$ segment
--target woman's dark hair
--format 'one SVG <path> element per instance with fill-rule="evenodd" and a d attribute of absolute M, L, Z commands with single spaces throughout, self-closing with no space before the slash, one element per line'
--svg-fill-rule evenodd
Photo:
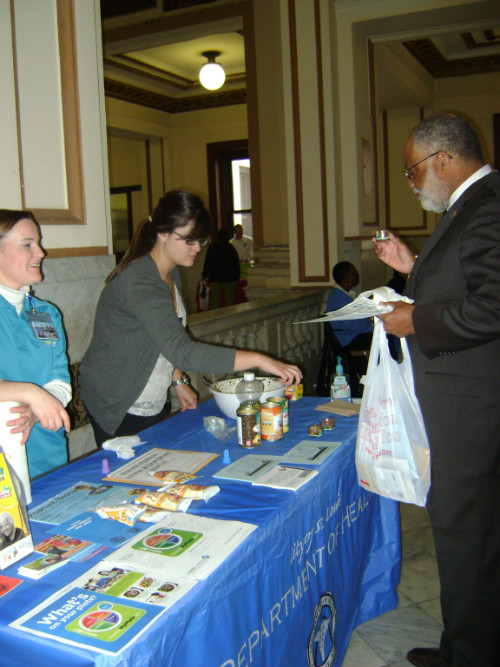
<path fill-rule="evenodd" d="M 0 209 L 0 241 L 21 219 L 28 219 L 34 222 L 39 228 L 39 224 L 34 215 L 31 211 Z"/>
<path fill-rule="evenodd" d="M 107 278 L 106 282 L 110 281 L 132 262 L 148 254 L 156 244 L 159 233 L 172 233 L 193 223 L 191 230 L 184 235 L 186 240 L 206 239 L 212 232 L 212 224 L 210 216 L 201 199 L 197 195 L 180 190 L 175 190 L 165 194 L 159 201 L 157 206 L 149 217 L 141 222 L 135 231 L 129 247 L 122 260 Z"/>

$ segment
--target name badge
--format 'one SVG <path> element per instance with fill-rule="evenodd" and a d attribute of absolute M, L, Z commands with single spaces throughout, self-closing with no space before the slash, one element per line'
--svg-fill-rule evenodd
<path fill-rule="evenodd" d="M 27 312 L 26 313 L 27 318 L 31 326 L 35 338 L 39 340 L 50 342 L 60 340 L 51 317 L 48 313 L 45 313 L 34 310 Z"/>

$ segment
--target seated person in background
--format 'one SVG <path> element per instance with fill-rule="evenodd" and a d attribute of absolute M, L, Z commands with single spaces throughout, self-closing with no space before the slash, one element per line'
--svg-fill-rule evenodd
<path fill-rule="evenodd" d="M 388 281 L 387 286 L 395 290 L 399 294 L 403 294 L 404 289 L 406 284 L 406 279 L 407 277 L 403 274 L 393 269 L 393 274 L 392 278 Z"/>
<path fill-rule="evenodd" d="M 32 296 L 29 286 L 42 281 L 41 264 L 46 253 L 41 246 L 40 228 L 32 212 L 2 209 L 0 214 L 0 401 L 19 401 L 19 406 L 10 408 L 13 417 L 6 422 L 12 433 L 22 433 L 22 443 L 26 443 L 30 478 L 35 477 L 67 462 L 67 448 L 64 432 L 70 430 L 70 419 L 64 407 L 72 397 L 66 352 L 66 342 L 59 311 L 53 305 Z"/>
<path fill-rule="evenodd" d="M 373 325 L 371 319 L 366 318 L 353 320 L 331 321 L 329 323 L 340 345 L 350 350 L 369 350 L 371 346 L 373 330 Z M 359 284 L 359 272 L 350 262 L 344 261 L 335 265 L 332 272 L 333 278 L 336 284 L 329 294 L 327 305 L 328 312 L 340 309 L 354 300 L 354 295 L 350 292 L 352 288 Z"/>
<path fill-rule="evenodd" d="M 207 250 L 202 274 L 203 278 L 208 280 L 210 288 L 210 308 L 218 308 L 224 306 L 235 305 L 235 291 L 236 283 L 240 277 L 240 267 L 238 255 L 236 251 L 230 243 L 230 233 L 227 228 L 219 228 L 217 235 L 217 241 L 211 244 Z M 224 295 L 224 301 L 221 300 Z"/>

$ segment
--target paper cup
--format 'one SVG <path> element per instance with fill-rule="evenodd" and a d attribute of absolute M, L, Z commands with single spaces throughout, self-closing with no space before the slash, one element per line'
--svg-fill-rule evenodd
<path fill-rule="evenodd" d="M 22 433 L 11 434 L 11 427 L 6 427 L 6 422 L 16 418 L 16 413 L 11 413 L 9 408 L 20 405 L 18 402 L 0 402 L 0 443 L 10 466 L 14 471 L 17 477 L 20 481 L 23 487 L 26 503 L 29 504 L 32 499 L 29 472 L 27 460 L 26 446 L 20 444 L 22 439 Z"/>

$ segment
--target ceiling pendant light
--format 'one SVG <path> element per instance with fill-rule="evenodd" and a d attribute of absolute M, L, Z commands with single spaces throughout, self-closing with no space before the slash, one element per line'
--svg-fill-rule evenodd
<path fill-rule="evenodd" d="M 203 87 L 209 90 L 217 90 L 224 84 L 225 78 L 225 73 L 221 65 L 215 62 L 216 57 L 220 56 L 220 52 L 216 51 L 206 51 L 201 54 L 209 61 L 203 65 L 199 74 L 199 79 Z"/>

